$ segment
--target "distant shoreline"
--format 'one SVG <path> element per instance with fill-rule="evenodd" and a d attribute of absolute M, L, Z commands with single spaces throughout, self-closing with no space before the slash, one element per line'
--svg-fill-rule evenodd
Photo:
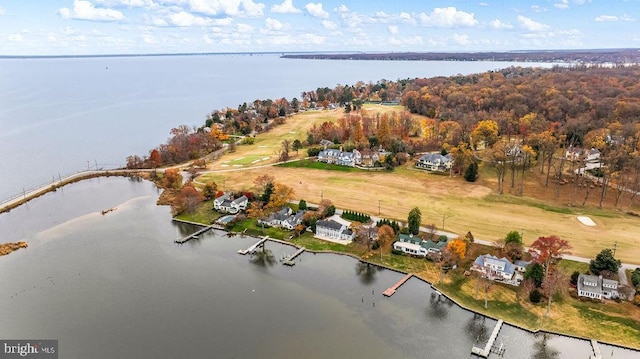
<path fill-rule="evenodd" d="M 609 64 L 640 64 L 640 49 L 595 49 L 593 50 L 567 50 L 533 51 L 491 52 L 479 52 L 475 53 L 467 52 L 403 52 L 369 53 L 321 53 L 291 54 L 283 55 L 282 58 L 295 59 L 351 60 L 396 61 L 485 61 L 508 62 L 529 62 L 562 63 Z"/>
<path fill-rule="evenodd" d="M 85 58 L 115 58 L 148 57 L 195 56 L 247 56 L 276 55 L 288 59 L 321 59 L 344 60 L 409 61 L 485 61 L 508 62 L 544 62 L 597 63 L 613 63 L 617 64 L 640 63 L 640 48 L 624 48 L 622 49 L 585 49 L 573 50 L 569 49 L 553 50 L 524 50 L 485 52 L 368 52 L 324 51 L 272 51 L 238 52 L 181 53 L 97 54 L 26 55 L 0 55 L 0 60 L 5 59 L 62 59 Z"/>

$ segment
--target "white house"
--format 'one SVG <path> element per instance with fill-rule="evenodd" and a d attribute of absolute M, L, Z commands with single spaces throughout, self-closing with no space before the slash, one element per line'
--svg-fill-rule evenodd
<path fill-rule="evenodd" d="M 285 229 L 292 230 L 298 225 L 302 223 L 303 218 L 305 211 L 300 210 L 295 214 L 291 215 L 281 223 L 281 228 Z"/>
<path fill-rule="evenodd" d="M 354 239 L 355 233 L 351 230 L 345 225 L 332 220 L 321 220 L 316 222 L 316 236 L 336 240 L 343 240 L 350 241 Z"/>
<path fill-rule="evenodd" d="M 565 158 L 572 161 L 583 159 L 586 162 L 594 162 L 599 161 L 601 152 L 597 149 L 593 148 L 589 150 L 586 150 L 582 148 L 570 146 L 565 152 Z"/>
<path fill-rule="evenodd" d="M 505 258 L 498 258 L 489 254 L 485 254 L 477 257 L 470 269 L 482 273 L 492 280 L 507 281 L 511 281 L 514 279 L 514 275 L 516 271 L 516 266 L 507 259 Z"/>
<path fill-rule="evenodd" d="M 233 200 L 229 194 L 225 194 L 219 197 L 214 200 L 214 209 L 224 213 L 236 214 L 246 209 L 248 202 L 248 198 L 244 195 Z"/>
<path fill-rule="evenodd" d="M 285 221 L 291 216 L 292 212 L 291 207 L 283 206 L 280 210 L 276 212 L 271 214 L 265 218 L 258 219 L 258 224 L 263 224 L 267 225 L 271 227 L 281 227 L 284 221 Z"/>
<path fill-rule="evenodd" d="M 578 292 L 578 296 L 599 299 L 605 298 L 609 299 L 618 297 L 617 286 L 618 288 L 618 281 L 601 278 L 603 276 L 598 276 L 583 274 L 579 274 L 577 285 Z"/>
<path fill-rule="evenodd" d="M 393 248 L 406 254 L 423 257 L 425 257 L 430 254 L 435 254 L 440 253 L 442 249 L 446 246 L 446 242 L 434 242 L 430 240 L 423 240 L 418 236 L 399 234 L 397 241 L 393 243 Z"/>
<path fill-rule="evenodd" d="M 453 165 L 453 161 L 452 157 L 448 154 L 444 156 L 438 153 L 428 153 L 419 158 L 419 159 L 416 163 L 416 167 L 430 171 L 443 172 L 449 171 Z"/>

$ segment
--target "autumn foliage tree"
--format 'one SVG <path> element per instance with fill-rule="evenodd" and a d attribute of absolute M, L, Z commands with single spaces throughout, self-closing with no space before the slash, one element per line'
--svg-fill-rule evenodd
<path fill-rule="evenodd" d="M 568 254 L 571 247 L 568 242 L 554 235 L 546 237 L 540 237 L 535 241 L 532 244 L 529 251 L 531 254 L 534 261 L 544 266 L 545 271 L 543 283 L 546 283 L 545 293 L 548 293 L 548 304 L 547 311 L 545 315 L 548 316 L 550 312 L 551 299 L 552 295 L 555 291 L 555 285 L 560 281 L 550 277 L 551 268 L 557 264 L 561 259 L 563 255 Z"/>
<path fill-rule="evenodd" d="M 165 188 L 174 189 L 178 189 L 182 187 L 182 182 L 183 178 L 178 169 L 166 169 L 162 181 L 162 186 Z"/>
<path fill-rule="evenodd" d="M 464 259 L 466 255 L 467 243 L 460 238 L 456 238 L 448 242 L 446 246 L 446 250 L 450 252 L 452 261 L 458 261 Z"/>

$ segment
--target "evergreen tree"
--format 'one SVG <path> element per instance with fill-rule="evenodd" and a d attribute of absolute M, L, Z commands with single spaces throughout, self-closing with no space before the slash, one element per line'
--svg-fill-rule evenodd
<path fill-rule="evenodd" d="M 419 233 L 419 230 L 421 222 L 421 213 L 418 207 L 414 207 L 409 213 L 408 218 L 408 227 L 409 233 L 416 235 Z"/>
<path fill-rule="evenodd" d="M 478 167 L 477 163 L 473 162 L 472 161 L 466 169 L 464 175 L 464 179 L 469 182 L 475 182 L 477 178 L 478 172 Z"/>
<path fill-rule="evenodd" d="M 593 274 L 598 275 L 603 271 L 608 271 L 612 273 L 616 273 L 621 265 L 621 261 L 614 258 L 613 253 L 611 249 L 604 249 L 597 255 L 595 259 L 590 261 L 590 270 Z"/>

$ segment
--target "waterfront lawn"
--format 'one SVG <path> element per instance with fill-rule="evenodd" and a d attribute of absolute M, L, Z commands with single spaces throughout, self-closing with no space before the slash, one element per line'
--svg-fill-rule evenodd
<path fill-rule="evenodd" d="M 279 164 L 276 166 L 287 168 L 307 168 L 325 170 L 330 170 L 344 172 L 360 172 L 365 171 L 354 167 L 335 165 L 337 164 L 330 164 L 322 162 L 315 161 L 310 159 L 302 159 L 298 161 L 293 161 L 285 163 Z"/>
<path fill-rule="evenodd" d="M 213 210 L 213 200 L 209 200 L 204 202 L 197 208 L 193 211 L 187 211 L 175 216 L 175 218 L 180 220 L 198 223 L 205 225 L 209 225 L 219 218 L 223 216 L 223 214 Z"/>

